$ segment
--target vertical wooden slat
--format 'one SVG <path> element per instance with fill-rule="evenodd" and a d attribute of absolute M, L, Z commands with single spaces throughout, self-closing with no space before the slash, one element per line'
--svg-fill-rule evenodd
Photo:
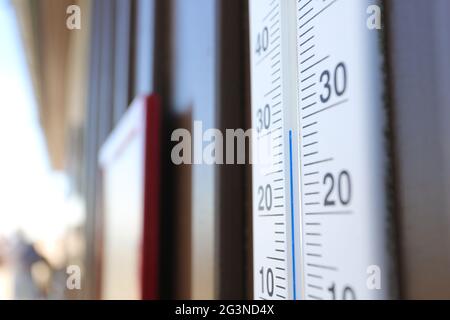
<path fill-rule="evenodd" d="M 96 180 L 97 164 L 97 122 L 98 114 L 100 71 L 99 67 L 100 55 L 100 41 L 101 37 L 100 28 L 101 9 L 99 0 L 92 3 L 92 15 L 90 51 L 90 62 L 89 85 L 86 118 L 86 129 L 84 145 L 85 145 L 85 160 L 84 193 L 86 204 L 86 219 L 85 228 L 86 242 L 85 263 L 84 282 L 83 286 L 84 290 L 84 298 L 91 299 L 98 298 L 96 282 L 98 278 L 98 271 L 96 257 L 96 245 L 97 241 L 95 229 L 95 220 L 96 204 L 95 206 L 97 179 Z"/>
<path fill-rule="evenodd" d="M 252 194 L 252 170 L 251 165 L 248 165 L 245 170 L 245 181 L 244 185 L 245 189 L 244 208 L 245 221 L 244 230 L 245 237 L 244 241 L 245 251 L 245 291 L 245 299 L 253 299 L 254 294 L 253 291 L 253 229 Z M 244 118 L 245 120 L 244 128 L 252 128 L 251 101 L 250 65 L 250 44 L 249 15 L 248 1 L 245 1 L 242 14 L 243 24 L 241 32 L 243 32 L 244 37 L 242 46 L 243 56 L 243 66 L 242 75 L 244 83 L 243 88 Z"/>
<path fill-rule="evenodd" d="M 391 98 L 395 144 L 395 163 L 399 205 L 398 224 L 400 257 L 401 298 L 414 299 L 450 298 L 450 205 L 449 201 L 450 187 L 450 150 L 448 122 L 450 115 L 450 41 L 448 35 L 450 28 L 450 21 L 447 16 L 450 11 L 450 3 L 446 0 L 397 0 L 385 1 L 388 18 L 387 22 L 389 71 L 391 88 Z"/>
<path fill-rule="evenodd" d="M 115 2 L 108 0 L 99 0 L 101 3 L 101 13 L 102 17 L 101 28 L 100 52 L 101 56 L 100 63 L 100 77 L 99 108 L 100 116 L 98 126 L 99 124 L 99 149 L 107 138 L 113 127 L 113 119 L 114 75 L 115 47 L 114 43 L 115 41 L 114 30 Z"/>
<path fill-rule="evenodd" d="M 190 113 L 181 119 L 171 113 L 171 57 L 170 50 L 172 30 L 171 16 L 172 0 L 155 0 L 155 6 L 154 65 L 153 74 L 154 92 L 161 97 L 162 109 L 161 154 L 162 159 L 161 176 L 161 200 L 160 245 L 160 295 L 162 299 L 186 299 L 190 297 L 191 287 L 191 281 L 190 277 L 191 237 L 190 227 L 191 223 L 191 192 L 185 188 L 191 185 L 191 168 L 174 166 L 171 160 L 171 135 L 173 130 L 179 127 L 183 127 L 191 123 Z M 185 196 L 178 199 L 178 195 Z"/>
<path fill-rule="evenodd" d="M 135 0 L 135 21 L 135 31 L 133 35 L 135 38 L 135 52 L 133 64 L 134 70 L 134 83 L 133 94 L 134 96 L 147 94 L 151 94 L 154 88 L 153 78 L 154 62 L 154 46 L 155 24 L 155 0 Z"/>
<path fill-rule="evenodd" d="M 174 0 L 172 10 L 172 28 L 171 44 L 172 66 L 171 83 L 172 93 L 170 99 L 173 115 L 186 114 L 192 107 L 192 121 L 202 121 L 204 130 L 216 127 L 217 77 L 216 68 L 217 32 L 217 0 Z M 198 299 L 200 298 L 211 299 L 215 298 L 215 273 L 217 269 L 215 257 L 215 235 L 216 201 L 215 189 L 216 183 L 216 174 L 214 166 L 197 164 L 190 167 L 191 173 L 191 187 L 185 188 L 192 192 L 191 210 L 192 214 L 192 224 L 185 227 L 190 229 L 192 237 L 191 246 L 192 250 L 191 261 L 185 261 L 191 264 L 192 291 L 190 298 Z M 193 134 L 193 139 L 202 139 L 202 131 Z M 200 145 L 194 146 L 194 152 L 202 152 Z"/>
<path fill-rule="evenodd" d="M 215 274 L 216 280 L 216 297 L 222 299 L 245 299 L 245 264 L 246 258 L 245 245 L 246 241 L 245 236 L 246 217 L 245 212 L 246 184 L 245 165 L 220 165 L 216 167 L 217 172 L 216 193 L 217 200 L 216 238 L 216 250 L 217 269 Z M 244 98 L 245 80 L 244 68 L 245 64 L 244 37 L 244 2 L 239 0 L 223 0 L 219 3 L 217 40 L 218 45 L 217 56 L 219 66 L 217 71 L 218 77 L 218 86 L 217 121 L 218 127 L 224 135 L 227 129 L 245 129 L 245 102 Z M 250 145 L 248 142 L 247 151 Z"/>
<path fill-rule="evenodd" d="M 115 0 L 116 5 L 115 16 L 115 41 L 114 50 L 115 54 L 114 67 L 114 103 L 113 115 L 114 125 L 118 122 L 130 103 L 129 94 L 130 59 L 131 45 L 130 36 L 131 38 L 131 18 L 132 2 L 129 0 Z"/>
<path fill-rule="evenodd" d="M 90 88 L 88 100 L 88 111 L 86 115 L 87 131 L 85 137 L 86 154 L 85 159 L 86 167 L 85 186 L 86 208 L 86 270 L 85 274 L 86 294 L 87 298 L 101 298 L 101 282 L 102 230 L 103 220 L 101 208 L 102 189 L 100 172 L 98 166 L 98 152 L 101 146 L 107 138 L 113 127 L 114 46 L 114 3 L 108 0 L 93 1 L 92 20 L 92 31 L 90 59 L 91 71 L 89 76 Z"/>

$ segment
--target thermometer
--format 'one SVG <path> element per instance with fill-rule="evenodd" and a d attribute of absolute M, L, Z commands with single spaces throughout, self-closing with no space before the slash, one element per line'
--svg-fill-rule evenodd
<path fill-rule="evenodd" d="M 303 299 L 378 299 L 387 298 L 388 279 L 387 238 L 387 193 L 385 189 L 387 176 L 387 155 L 385 141 L 386 119 L 383 104 L 383 63 L 379 32 L 367 29 L 367 8 L 374 1 L 348 0 L 297 0 L 297 47 L 299 135 L 299 194 L 301 205 L 300 225 L 302 254 L 300 267 L 303 280 Z"/>
<path fill-rule="evenodd" d="M 253 211 L 254 293 L 255 299 L 296 299 L 298 285 L 296 281 L 296 238 L 294 230 L 295 206 L 293 192 L 295 161 L 294 141 L 297 141 L 292 125 L 296 123 L 296 71 L 293 67 L 296 63 L 296 36 L 295 17 L 291 13 L 295 11 L 295 2 L 280 0 L 250 0 L 252 110 L 252 125 L 254 132 L 252 148 L 253 160 Z"/>
<path fill-rule="evenodd" d="M 253 142 L 252 147 L 253 203 L 254 293 L 255 299 L 387 299 L 392 291 L 389 281 L 391 268 L 389 253 L 388 195 L 386 188 L 388 177 L 387 141 L 385 135 L 387 124 L 384 106 L 383 63 L 380 31 L 367 29 L 367 8 L 379 2 L 360 0 L 250 0 L 251 72 Z"/>

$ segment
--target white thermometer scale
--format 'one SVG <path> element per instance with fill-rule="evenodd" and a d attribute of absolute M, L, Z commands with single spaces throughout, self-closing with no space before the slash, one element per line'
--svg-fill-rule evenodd
<path fill-rule="evenodd" d="M 369 30 L 367 26 L 367 7 L 378 2 L 366 0 L 250 0 L 252 108 L 253 126 L 257 135 L 253 140 L 253 157 L 271 161 L 256 161 L 253 168 L 254 296 L 261 299 L 383 299 L 389 297 L 388 224 L 387 195 L 387 150 L 385 134 L 386 120 L 384 105 L 383 60 L 380 31 Z"/>

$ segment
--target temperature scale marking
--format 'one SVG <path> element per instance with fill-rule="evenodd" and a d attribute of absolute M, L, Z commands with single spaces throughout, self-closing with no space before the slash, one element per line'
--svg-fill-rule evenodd
<path fill-rule="evenodd" d="M 253 166 L 253 213 L 254 297 L 260 299 L 384 299 L 389 297 L 390 261 L 387 254 L 388 243 L 386 175 L 387 169 L 385 131 L 386 117 L 383 111 L 383 60 L 378 31 L 371 31 L 366 28 L 367 6 L 379 3 L 375 0 L 249 0 L 250 8 L 252 125 L 257 137 L 252 144 Z M 368 284 L 368 270 L 380 270 L 381 289 L 371 288 Z"/>
<path fill-rule="evenodd" d="M 292 184 L 292 147 L 285 141 L 288 134 L 287 118 L 292 116 L 286 112 L 290 99 L 286 92 L 293 93 L 286 85 L 286 55 L 286 2 L 282 0 L 250 0 L 251 48 L 252 108 L 252 126 L 257 136 L 252 145 L 253 162 L 253 212 L 254 230 L 253 234 L 254 254 L 254 285 L 255 297 L 261 299 L 296 299 L 296 282 L 292 280 L 295 273 L 295 243 L 292 239 L 294 225 L 291 221 L 294 213 L 292 195 L 294 191 Z"/>
<path fill-rule="evenodd" d="M 353 0 L 297 1 L 298 36 L 298 77 L 300 138 L 299 153 L 300 181 L 299 194 L 301 198 L 301 238 L 303 243 L 302 268 L 304 275 L 304 298 L 309 299 L 373 299 L 386 297 L 386 290 L 372 290 L 367 286 L 368 268 L 372 265 L 379 266 L 380 270 L 387 272 L 385 248 L 386 195 L 384 190 L 383 125 L 382 105 L 381 66 L 377 35 L 369 32 L 365 25 L 365 12 L 369 1 Z M 380 275 L 384 281 L 386 275 Z"/>

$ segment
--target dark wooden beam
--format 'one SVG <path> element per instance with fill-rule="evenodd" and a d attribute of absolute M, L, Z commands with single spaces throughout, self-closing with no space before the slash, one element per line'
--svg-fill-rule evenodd
<path fill-rule="evenodd" d="M 395 146 L 395 163 L 397 187 L 398 217 L 398 230 L 400 290 L 401 298 L 412 299 L 450 299 L 450 127 L 448 123 L 450 116 L 450 36 L 450 21 L 447 16 L 450 11 L 450 2 L 446 0 L 389 0 L 385 1 L 387 18 L 389 77 L 393 123 L 393 134 Z"/>

